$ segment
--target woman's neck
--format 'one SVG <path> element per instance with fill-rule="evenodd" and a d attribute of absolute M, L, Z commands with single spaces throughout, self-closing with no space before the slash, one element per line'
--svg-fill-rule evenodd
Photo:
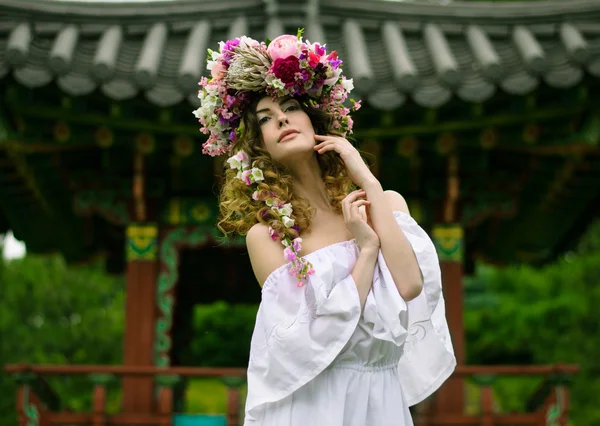
<path fill-rule="evenodd" d="M 323 179 L 321 170 L 317 160 L 315 158 L 307 164 L 301 165 L 291 169 L 296 181 L 294 188 L 295 195 L 305 198 L 310 202 L 311 206 L 319 211 L 331 211 L 331 205 Z"/>

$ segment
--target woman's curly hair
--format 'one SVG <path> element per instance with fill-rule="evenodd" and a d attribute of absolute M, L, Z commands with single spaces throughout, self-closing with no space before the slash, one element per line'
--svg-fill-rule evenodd
<path fill-rule="evenodd" d="M 295 196 L 294 191 L 295 180 L 288 168 L 272 159 L 262 142 L 260 128 L 256 114 L 256 107 L 262 96 L 257 95 L 242 117 L 243 133 L 233 146 L 232 153 L 242 150 L 248 154 L 251 163 L 256 162 L 263 172 L 264 180 L 258 183 L 258 191 L 263 194 L 268 194 L 292 205 L 293 212 L 291 217 L 295 222 L 294 227 L 286 228 L 275 211 L 266 205 L 264 201 L 257 201 L 252 198 L 253 188 L 248 186 L 237 177 L 237 171 L 225 165 L 224 178 L 219 197 L 220 213 L 218 227 L 227 237 L 231 234 L 245 235 L 253 225 L 260 222 L 269 226 L 280 236 L 286 235 L 292 240 L 310 229 L 314 211 L 306 198 Z M 317 157 L 331 205 L 337 213 L 341 213 L 341 202 L 354 187 L 352 182 L 341 159 L 335 152 L 329 151 Z M 322 110 L 311 105 L 308 98 L 298 98 L 302 108 L 309 117 L 316 134 L 334 134 L 331 117 Z"/>

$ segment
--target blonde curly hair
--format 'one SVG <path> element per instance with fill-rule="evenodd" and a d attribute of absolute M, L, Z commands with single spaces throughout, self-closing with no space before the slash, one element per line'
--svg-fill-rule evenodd
<path fill-rule="evenodd" d="M 218 227 L 228 238 L 232 234 L 245 235 L 254 224 L 262 223 L 271 227 L 280 237 L 287 236 L 292 240 L 309 230 L 314 210 L 306 198 L 295 196 L 294 189 L 295 180 L 289 169 L 282 164 L 273 160 L 264 146 L 256 113 L 256 105 L 265 94 L 258 95 L 248 107 L 242 119 L 242 134 L 232 147 L 232 154 L 242 150 L 248 154 L 251 163 L 256 161 L 263 172 L 264 180 L 258 183 L 258 191 L 292 204 L 293 213 L 291 217 L 295 222 L 294 227 L 286 228 L 276 213 L 262 201 L 257 201 L 252 198 L 253 189 L 236 177 L 238 170 L 229 168 L 225 163 L 224 179 L 219 196 L 220 211 Z M 319 154 L 317 158 L 330 202 L 336 212 L 341 213 L 341 201 L 355 188 L 339 155 L 331 151 L 323 154 Z M 334 134 L 331 117 L 321 110 L 311 105 L 307 97 L 298 98 L 303 111 L 308 115 L 316 134 Z"/>

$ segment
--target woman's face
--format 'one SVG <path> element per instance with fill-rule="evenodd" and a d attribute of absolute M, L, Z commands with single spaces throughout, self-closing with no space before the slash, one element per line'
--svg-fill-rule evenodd
<path fill-rule="evenodd" d="M 313 126 L 309 117 L 302 108 L 298 100 L 288 97 L 275 100 L 268 96 L 262 98 L 258 103 L 256 109 L 256 116 L 261 134 L 265 147 L 273 159 L 277 161 L 284 161 L 288 158 L 294 158 L 297 153 L 307 153 L 314 154 L 313 146 L 315 145 Z"/>

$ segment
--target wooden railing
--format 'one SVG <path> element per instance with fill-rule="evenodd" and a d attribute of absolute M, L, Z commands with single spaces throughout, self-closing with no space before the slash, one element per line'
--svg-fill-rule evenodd
<path fill-rule="evenodd" d="M 15 376 L 19 382 L 17 394 L 17 409 L 20 426 L 87 425 L 91 426 L 134 425 L 171 426 L 173 414 L 173 387 L 181 377 L 221 377 L 228 389 L 227 426 L 237 426 L 241 425 L 239 386 L 245 382 L 246 370 L 238 368 L 206 368 L 174 367 L 170 368 L 111 366 L 34 366 L 21 364 L 5 366 L 5 370 Z M 426 406 L 417 414 L 415 424 L 419 426 L 433 426 L 468 425 L 491 426 L 507 425 L 514 426 L 567 426 L 569 407 L 569 393 L 566 385 L 570 376 L 578 372 L 578 367 L 571 365 L 554 365 L 550 366 L 459 366 L 453 375 L 465 378 L 469 378 L 480 387 L 480 409 L 478 414 L 469 415 L 459 414 L 431 413 Z M 106 387 L 112 378 L 137 377 L 154 378 L 157 392 L 154 413 L 130 413 L 106 414 Z M 543 379 L 540 386 L 527 404 L 528 412 L 520 413 L 494 413 L 492 387 L 496 378 L 507 376 L 538 376 Z M 50 376 L 88 376 L 94 385 L 92 409 L 91 413 L 72 413 L 64 406 L 60 412 L 56 412 L 56 398 L 49 389 L 42 379 Z"/>
<path fill-rule="evenodd" d="M 177 367 L 166 368 L 152 367 L 73 365 L 46 365 L 33 366 L 24 364 L 6 365 L 5 371 L 16 376 L 19 383 L 16 403 L 19 426 L 87 425 L 92 426 L 125 425 L 171 426 L 173 415 L 173 386 L 183 377 L 193 378 L 220 377 L 227 387 L 227 426 L 237 426 L 241 424 L 240 411 L 241 403 L 239 395 L 239 386 L 245 383 L 246 369 L 238 368 L 199 368 Z M 74 413 L 64 409 L 59 412 L 50 410 L 49 401 L 43 399 L 36 391 L 40 383 L 46 383 L 39 378 L 52 376 L 87 376 L 93 384 L 92 412 L 86 413 Z M 116 378 L 122 379 L 126 377 L 154 378 L 156 386 L 156 399 L 153 412 L 143 413 L 128 413 L 108 414 L 106 408 L 107 385 Z"/>
<path fill-rule="evenodd" d="M 519 426 L 567 426 L 570 406 L 569 394 L 567 385 L 571 376 L 579 371 L 579 366 L 558 364 L 547 366 L 458 366 L 453 375 L 470 380 L 480 388 L 480 400 L 479 413 L 470 415 L 462 414 L 451 415 L 443 413 L 432 413 L 425 407 L 419 414 L 415 423 L 419 426 L 442 426 L 459 425 L 498 426 L 502 425 Z M 543 379 L 538 389 L 526 403 L 527 412 L 517 412 L 505 413 L 495 412 L 492 386 L 497 379 L 510 376 L 537 376 Z"/>

